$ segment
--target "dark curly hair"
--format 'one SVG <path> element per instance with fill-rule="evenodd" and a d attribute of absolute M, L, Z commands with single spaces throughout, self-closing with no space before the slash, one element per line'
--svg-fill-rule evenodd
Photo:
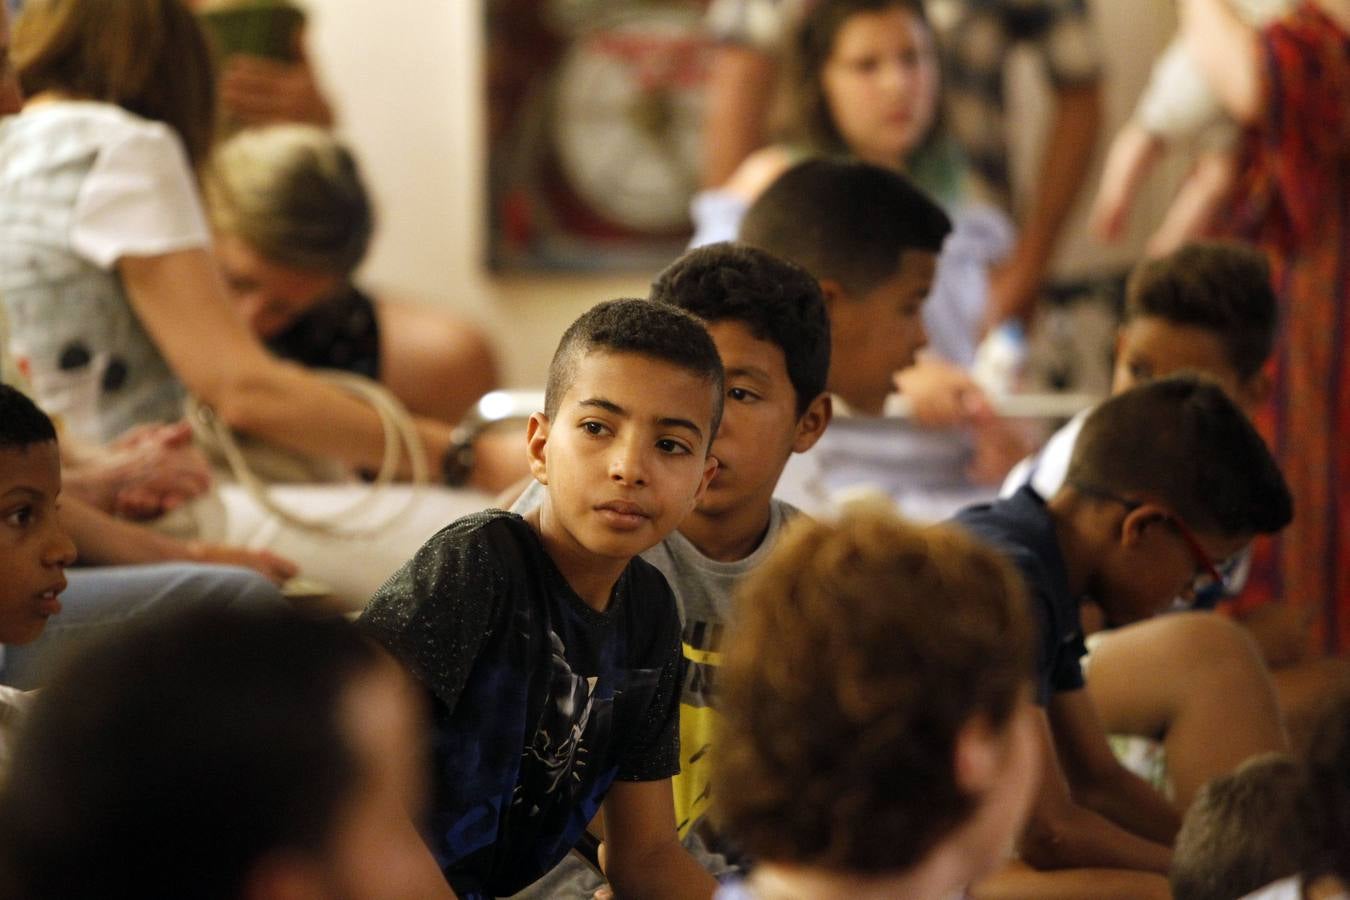
<path fill-rule="evenodd" d="M 712 803 L 721 826 L 750 856 L 767 861 L 870 874 L 903 870 L 915 864 L 971 814 L 974 802 L 957 784 L 952 761 L 961 728 L 978 715 L 1000 730 L 1008 724 L 1027 688 L 1031 667 L 1030 630 L 1021 580 L 1003 558 L 953 527 L 913 527 L 888 512 L 860 512 L 834 524 L 797 520 L 766 562 L 747 578 L 737 599 L 737 617 L 725 650 L 721 692 L 722 730 L 716 744 Z"/>
<path fill-rule="evenodd" d="M 756 338 L 772 343 L 783 351 L 787 371 L 795 392 L 797 414 L 803 414 L 815 398 L 825 391 L 830 359 L 830 336 L 828 316 L 818 282 L 804 269 L 757 248 L 729 243 L 719 243 L 691 250 L 662 271 L 652 283 L 650 298 L 682 309 L 709 323 L 731 320 L 743 323 Z"/>

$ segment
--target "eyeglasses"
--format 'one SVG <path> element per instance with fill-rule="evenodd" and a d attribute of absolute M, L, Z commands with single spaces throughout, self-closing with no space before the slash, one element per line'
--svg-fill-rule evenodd
<path fill-rule="evenodd" d="M 1164 520 L 1174 528 L 1187 546 L 1196 564 L 1197 574 L 1190 585 L 1191 593 L 1198 593 L 1213 583 L 1226 588 L 1226 581 L 1225 577 L 1210 555 L 1203 547 L 1194 533 L 1180 516 L 1174 513 L 1168 512 Z M 1119 503 L 1125 507 L 1128 513 L 1143 506 L 1143 501 L 1130 499 L 1107 489 L 1071 480 L 1070 485 L 1082 493 Z"/>

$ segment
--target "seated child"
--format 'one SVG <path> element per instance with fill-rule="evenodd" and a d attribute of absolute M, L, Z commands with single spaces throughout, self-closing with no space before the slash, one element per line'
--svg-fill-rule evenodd
<path fill-rule="evenodd" d="M 523 518 L 496 509 L 462 518 L 439 532 L 373 597 L 359 621 L 409 668 L 433 698 L 435 739 L 430 841 L 445 876 L 460 897 L 500 896 L 520 890 L 554 866 L 571 848 L 603 803 L 609 879 L 619 896 L 710 897 L 715 883 L 679 845 L 669 779 L 679 771 L 680 626 L 674 599 L 662 574 L 636 556 L 669 536 L 702 497 L 718 465 L 708 453 L 723 406 L 723 369 L 712 340 L 696 318 L 664 304 L 622 299 L 593 307 L 568 328 L 551 363 L 543 412 L 532 416 L 526 432 L 531 472 L 547 489 L 541 506 Z"/>
<path fill-rule="evenodd" d="M 1124 322 L 1117 333 L 1111 391 L 1115 395 L 1148 380 L 1189 370 L 1213 379 L 1249 417 L 1256 413 L 1270 388 L 1264 369 L 1273 349 L 1278 322 L 1277 301 L 1270 284 L 1269 266 L 1261 252 L 1233 242 L 1193 242 L 1159 259 L 1141 262 L 1127 281 Z M 1008 497 L 1028 483 L 1043 497 L 1051 497 L 1061 487 L 1087 410 L 1074 417 L 1050 438 L 1039 452 L 1018 464 L 1005 479 L 999 495 Z M 1245 570 L 1226 573 L 1226 580 L 1201 593 L 1195 602 L 1209 608 L 1223 597 L 1224 588 L 1235 593 L 1245 579 Z M 1248 559 L 1245 553 L 1234 558 L 1235 565 Z"/>
<path fill-rule="evenodd" d="M 832 359 L 828 388 L 856 414 L 880 416 L 897 372 L 915 367 L 915 352 L 926 344 L 934 316 L 949 315 L 925 302 L 933 285 L 939 253 L 951 230 L 950 220 L 934 202 L 899 173 L 865 163 L 821 159 L 801 163 L 784 173 L 752 204 L 741 226 L 740 240 L 801 265 L 819 281 L 829 313 L 832 333 Z M 864 484 L 889 494 L 911 518 L 938 519 L 969 503 L 989 498 L 993 491 L 971 479 L 971 466 L 991 448 L 1007 442 L 1000 423 L 990 420 L 984 400 L 969 378 L 963 377 L 950 392 L 975 412 L 973 435 L 903 422 L 843 421 L 832 428 L 812 453 L 794 459 L 785 472 L 779 495 L 810 513 L 829 507 L 838 492 Z"/>
<path fill-rule="evenodd" d="M 641 555 L 669 581 L 681 614 L 686 671 L 680 696 L 681 772 L 673 779 L 678 830 L 687 849 L 716 875 L 736 856 L 707 821 L 712 742 L 722 637 L 729 622 L 732 592 L 741 579 L 763 562 L 796 509 L 772 496 L 777 480 L 790 455 L 810 449 L 830 422 L 831 400 L 824 390 L 830 362 L 830 330 L 819 288 L 807 272 L 753 247 L 722 243 L 691 250 L 655 278 L 649 299 L 685 310 L 705 322 L 726 371 L 724 413 L 710 452 L 718 461 L 718 470 L 695 508 L 668 537 Z M 531 896 L 588 898 L 603 884 L 597 875 L 570 856 L 530 891 Z M 535 481 L 512 508 L 522 514 L 540 505 L 546 491 Z"/>
<path fill-rule="evenodd" d="M 1154 167 L 1169 143 L 1198 139 L 1197 160 L 1149 242 L 1149 255 L 1165 255 L 1204 233 L 1216 211 L 1233 186 L 1237 172 L 1236 156 L 1240 127 L 1228 117 L 1195 56 L 1178 35 L 1153 65 L 1150 80 L 1132 116 L 1112 141 L 1091 215 L 1092 229 L 1103 239 L 1112 240 L 1121 237 L 1130 205 L 1150 169 Z M 1295 6 L 1294 0 L 1228 0 L 1236 13 L 1249 25 L 1260 26 L 1286 14 Z"/>
<path fill-rule="evenodd" d="M 1248 896 L 1244 900 L 1346 900 L 1350 895 L 1350 771 L 1345 763 L 1350 757 L 1350 693 L 1346 693 L 1327 708 L 1316 730 L 1304 762 L 1305 785 L 1299 796 L 1298 815 L 1304 827 L 1307 843 L 1298 875 L 1279 880 Z"/>
<path fill-rule="evenodd" d="M 1259 251 L 1236 243 L 1195 241 L 1164 257 L 1140 263 L 1126 285 L 1125 320 L 1117 336 L 1112 392 L 1116 394 L 1146 380 L 1189 370 L 1211 377 L 1249 417 L 1261 410 L 1270 385 L 1265 368 L 1273 349 L 1278 323 L 1278 308 L 1266 260 Z M 1271 604 L 1258 610 L 1240 610 L 1242 621 L 1259 643 L 1274 675 L 1286 721 L 1296 747 L 1303 744 L 1330 687 L 1346 679 L 1345 668 L 1335 661 L 1310 658 L 1306 618 L 1290 604 Z M 1083 412 L 1058 431 L 1039 452 L 1012 469 L 1000 492 L 1006 498 L 1028 483 L 1043 497 L 1051 497 L 1062 485 L 1076 439 L 1088 412 Z M 1246 550 L 1230 558 L 1221 573 L 1224 580 L 1202 585 L 1193 598 L 1177 605 L 1205 609 L 1239 596 L 1245 586 L 1252 554 Z M 1096 670 L 1104 679 L 1114 676 L 1109 664 Z"/>
<path fill-rule="evenodd" d="M 850 512 L 837 524 L 795 522 L 764 565 L 746 579 L 737 599 L 736 620 L 726 642 L 721 687 L 723 723 L 714 761 L 714 817 L 759 862 L 745 884 L 725 886 L 718 898 L 904 898 L 926 900 L 951 898 L 1000 864 L 1023 825 L 1043 768 L 1030 689 L 1031 629 L 1021 585 L 1011 565 L 949 525 L 919 529 L 883 512 Z"/>
<path fill-rule="evenodd" d="M 302 897 L 340 897 L 358 900 L 452 897 L 408 814 L 420 806 L 425 737 L 418 695 L 392 660 L 343 620 L 314 621 L 282 607 L 260 610 L 197 609 L 146 622 L 98 644 L 64 668 L 39 695 L 15 754 L 12 776 L 0 793 L 0 897 L 10 900 L 68 900 L 72 898 L 143 898 L 147 900 L 278 900 Z"/>
<path fill-rule="evenodd" d="M 455 422 L 496 383 L 494 354 L 483 332 L 471 323 L 439 311 L 374 299 L 353 283 L 353 274 L 365 255 L 374 230 L 374 211 L 352 154 L 333 136 L 321 128 L 302 125 L 278 125 L 241 132 L 217 148 L 203 173 L 204 190 L 218 258 L 230 295 L 252 328 L 275 354 L 308 366 L 353 371 L 381 381 L 415 413 Z"/>
<path fill-rule="evenodd" d="M 74 562 L 77 550 L 58 519 L 58 499 L 61 489 L 61 465 L 56 432 L 51 420 L 24 395 L 8 385 L 0 384 L 0 643 L 25 644 L 39 637 L 49 618 L 62 610 L 59 596 L 66 587 L 65 568 Z M 15 732 L 27 706 L 27 698 L 16 689 L 0 686 L 0 774 L 7 768 Z"/>
<path fill-rule="evenodd" d="M 1088 691 L 1080 661 L 1085 651 L 1079 604 L 1085 596 L 1100 606 L 1109 626 L 1146 621 L 1215 570 L 1216 564 L 1242 549 L 1254 535 L 1279 531 L 1293 517 L 1287 485 L 1265 445 L 1242 411 L 1215 384 L 1190 377 L 1174 377 L 1141 384 L 1102 403 L 1087 417 L 1075 447 L 1064 486 L 1048 500 L 1026 486 L 1011 497 L 962 511 L 956 521 L 1009 556 L 1023 573 L 1037 624 L 1037 692 L 1044 749 L 1052 763 L 1021 845 L 1021 858 L 1036 869 L 1105 868 L 1166 874 L 1172 861 L 1170 847 L 1180 822 L 1177 810 L 1163 795 L 1115 761 Z M 1241 762 L 1248 748 L 1283 749 L 1284 739 L 1272 696 L 1265 706 L 1239 714 L 1235 697 L 1233 711 L 1206 709 L 1190 723 L 1206 732 L 1177 747 L 1188 767 L 1211 777 Z M 1155 711 L 1157 733 L 1167 733 L 1188 711 L 1184 708 Z M 1167 630 L 1184 630 L 1187 617 L 1171 616 L 1161 623 Z M 1208 662 L 1204 647 L 1188 651 L 1202 667 Z M 1220 726 L 1232 732 L 1220 741 L 1212 729 Z M 1146 699 L 1155 696 L 1138 684 L 1135 693 Z M 1179 805 L 1191 799 L 1178 790 Z"/>
<path fill-rule="evenodd" d="M 1177 838 L 1170 880 L 1175 900 L 1232 900 L 1283 877 L 1298 873 L 1307 842 L 1307 824 L 1302 820 L 1298 802 L 1304 783 L 1303 769 L 1295 759 L 1278 753 L 1249 760 L 1230 775 L 1220 776 L 1204 786 L 1187 812 Z"/>

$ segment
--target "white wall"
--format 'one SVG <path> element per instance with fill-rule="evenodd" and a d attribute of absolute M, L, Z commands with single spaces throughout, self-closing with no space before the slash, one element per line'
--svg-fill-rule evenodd
<path fill-rule="evenodd" d="M 481 321 L 498 337 L 506 383 L 515 386 L 539 386 L 558 335 L 577 314 L 597 301 L 615 296 L 645 294 L 647 278 L 639 275 L 616 277 L 491 276 L 483 268 L 482 10 L 478 0 L 306 0 L 311 13 L 310 51 L 339 110 L 343 131 L 359 155 L 381 212 L 380 230 L 364 275 L 371 284 L 394 295 L 446 304 Z M 1127 113 L 1152 55 L 1171 30 L 1170 0 L 1095 0 L 1107 56 L 1109 121 L 1116 123 Z M 1130 246 L 1105 254 L 1079 234 L 1072 234 L 1062 269 L 1073 273 L 1106 263 L 1129 263 L 1143 228 Z M 1044 101 L 1024 90 L 1022 121 L 1039 114 Z M 1167 188 L 1161 187 L 1140 212 L 1159 209 Z M 1023 147 L 1021 156 L 1034 155 L 1034 147 Z"/>

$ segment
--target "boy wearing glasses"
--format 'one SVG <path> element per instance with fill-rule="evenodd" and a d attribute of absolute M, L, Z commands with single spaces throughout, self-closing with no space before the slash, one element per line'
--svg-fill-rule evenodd
<path fill-rule="evenodd" d="M 1028 485 L 1007 499 L 961 511 L 956 521 L 1010 557 L 1024 577 L 1037 621 L 1036 693 L 1048 770 L 1020 848 L 1022 861 L 1038 869 L 1115 869 L 1127 884 L 1135 873 L 1167 873 L 1181 809 L 1209 777 L 1228 771 L 1254 753 L 1286 748 L 1273 694 L 1255 651 L 1234 626 L 1203 614 L 1182 614 L 1147 622 L 1179 596 L 1189 596 L 1199 582 L 1217 577 L 1217 562 L 1238 553 L 1255 535 L 1280 531 L 1292 517 L 1291 500 L 1281 473 L 1243 411 L 1213 382 L 1182 376 L 1145 383 L 1105 401 L 1088 416 L 1077 439 L 1063 487 L 1047 500 Z M 1162 735 L 1168 754 L 1177 805 L 1119 764 L 1111 753 L 1080 663 L 1085 651 L 1079 603 L 1094 600 L 1123 637 L 1137 630 L 1157 647 L 1171 648 L 1152 677 L 1129 686 L 1132 697 L 1111 699 L 1131 720 L 1131 733 Z M 1160 886 L 1154 876 L 1133 876 L 1141 880 L 1125 890 L 1147 895 Z M 1243 690 L 1234 691 L 1233 672 L 1243 678 Z M 1223 683 L 1221 697 L 1209 688 Z"/>

